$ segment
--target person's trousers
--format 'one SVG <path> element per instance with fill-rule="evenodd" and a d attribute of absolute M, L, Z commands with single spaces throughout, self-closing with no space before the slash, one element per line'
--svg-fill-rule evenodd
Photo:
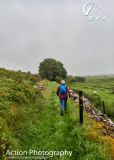
<path fill-rule="evenodd" d="M 66 111 L 67 103 L 67 98 L 60 98 L 60 113 L 63 114 L 64 112 L 65 109 Z"/>

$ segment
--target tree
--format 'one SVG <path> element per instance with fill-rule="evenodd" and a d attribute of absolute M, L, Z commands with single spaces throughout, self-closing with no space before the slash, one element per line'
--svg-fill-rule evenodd
<path fill-rule="evenodd" d="M 60 79 L 65 79 L 67 76 L 67 72 L 62 63 L 58 61 L 55 61 L 57 60 L 50 58 L 46 58 L 48 59 L 44 59 L 44 61 L 40 63 L 39 70 L 39 74 L 42 78 L 46 78 L 53 81 L 60 81 Z"/>

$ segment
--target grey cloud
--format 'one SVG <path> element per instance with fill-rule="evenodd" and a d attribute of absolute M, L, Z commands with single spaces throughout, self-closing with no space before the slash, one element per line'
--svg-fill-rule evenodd
<path fill-rule="evenodd" d="M 114 2 L 111 0 L 110 3 L 105 0 L 101 1 L 103 2 L 97 0 L 97 4 L 105 10 L 108 15 L 108 19 L 103 22 L 91 22 L 85 21 L 82 11 L 83 3 L 79 1 L 69 0 L 27 0 L 29 1 L 21 0 L 1 1 L 0 2 L 0 58 L 0 67 L 6 67 L 12 69 L 21 69 L 25 71 L 29 70 L 33 72 L 37 72 L 37 68 L 39 64 L 44 58 L 51 57 L 56 59 L 62 61 L 67 69 L 69 74 L 85 75 L 90 74 L 110 73 L 114 73 L 113 71 L 114 65 L 113 61 L 114 57 L 114 49 L 113 45 L 114 37 L 114 32 L 113 30 L 114 26 L 113 13 L 114 15 L 113 6 Z"/>

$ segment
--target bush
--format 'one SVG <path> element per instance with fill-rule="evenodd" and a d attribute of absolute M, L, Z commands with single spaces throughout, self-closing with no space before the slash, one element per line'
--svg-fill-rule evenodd
<path fill-rule="evenodd" d="M 23 92 L 19 91 L 17 92 L 13 92 L 12 95 L 12 100 L 18 102 L 20 104 L 28 102 L 27 101 L 26 96 Z"/>
<path fill-rule="evenodd" d="M 85 82 L 85 78 L 84 77 L 74 76 L 71 75 L 67 77 L 67 82 L 70 83 L 83 82 Z"/>

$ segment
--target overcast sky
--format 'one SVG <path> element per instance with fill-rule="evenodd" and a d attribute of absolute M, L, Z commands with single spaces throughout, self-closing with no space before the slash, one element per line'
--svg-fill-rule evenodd
<path fill-rule="evenodd" d="M 100 17 L 107 16 L 106 20 L 94 21 L 89 21 L 88 17 L 84 17 L 83 8 L 85 4 L 91 2 L 91 0 L 86 1 L 82 2 L 81 0 L 0 0 L 0 67 L 3 67 L 9 69 L 26 71 L 30 71 L 33 73 L 37 73 L 39 64 L 45 58 L 54 58 L 62 62 L 69 73 L 67 74 L 80 75 L 108 74 L 114 73 L 114 10 L 113 8 L 114 4 L 114 0 L 98 0 L 94 1 L 96 5 L 94 5 L 90 12 L 88 16 L 102 16 Z M 84 8 L 87 10 L 89 6 Z"/>

